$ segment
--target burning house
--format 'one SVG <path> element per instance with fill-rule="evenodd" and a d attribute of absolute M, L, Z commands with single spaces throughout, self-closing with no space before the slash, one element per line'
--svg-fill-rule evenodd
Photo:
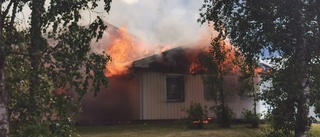
<path fill-rule="evenodd" d="M 97 97 L 94 98 L 89 94 L 84 97 L 83 103 L 83 111 L 78 120 L 95 122 L 112 121 L 150 120 L 158 120 L 179 119 L 186 116 L 185 112 L 180 111 L 184 107 L 188 107 L 193 102 L 198 102 L 209 107 L 214 105 L 214 102 L 210 98 L 209 94 L 204 87 L 201 74 L 196 74 L 189 70 L 193 62 L 189 58 L 201 53 L 194 49 L 182 48 L 175 48 L 164 52 L 160 55 L 153 55 L 133 62 L 127 73 L 109 76 L 110 86 L 106 88 L 102 88 Z M 252 99 L 245 96 L 234 95 L 226 99 L 227 104 L 231 107 L 236 114 L 236 118 L 240 118 L 243 108 L 252 109 Z M 225 90 L 235 90 L 238 85 L 238 77 L 237 73 L 236 73 L 225 76 Z M 214 114 L 210 112 L 209 116 L 214 118 Z"/>
<path fill-rule="evenodd" d="M 209 107 L 215 104 L 210 98 L 209 94 L 203 83 L 202 74 L 204 68 L 196 61 L 203 52 L 202 48 L 186 47 L 176 47 L 168 50 L 162 47 L 159 52 L 152 52 L 145 48 L 134 46 L 137 44 L 132 38 L 125 34 L 115 34 L 119 37 L 114 37 L 107 47 L 109 53 L 115 62 L 106 65 L 107 69 L 106 75 L 109 79 L 109 87 L 102 87 L 97 97 L 93 97 L 92 93 L 85 95 L 82 102 L 83 111 L 77 119 L 81 122 L 90 122 L 98 124 L 106 124 L 105 122 L 145 120 L 170 120 L 179 119 L 185 117 L 186 115 L 182 108 L 190 106 L 192 102 L 198 102 Z M 226 102 L 233 110 L 236 114 L 236 118 L 240 118 L 243 108 L 249 109 L 253 109 L 253 100 L 245 96 L 234 95 L 227 98 Z M 235 90 L 238 85 L 238 73 L 234 72 L 224 77 L 226 90 Z M 213 113 L 209 111 L 209 117 L 214 117 Z M 120 28 L 118 31 L 124 32 Z M 144 57 L 140 57 L 142 52 Z M 112 53 L 114 51 L 120 54 Z"/>

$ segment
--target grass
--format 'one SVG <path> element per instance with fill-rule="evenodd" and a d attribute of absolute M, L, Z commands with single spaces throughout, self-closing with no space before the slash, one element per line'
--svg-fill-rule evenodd
<path fill-rule="evenodd" d="M 193 136 L 202 137 L 209 137 L 213 136 L 218 137 L 231 137 L 235 136 L 240 137 L 249 137 L 256 136 L 258 137 L 260 133 L 260 129 L 256 129 L 248 128 L 244 125 L 235 125 L 228 129 L 224 129 L 217 126 L 213 124 L 206 124 L 204 129 L 188 129 L 181 125 L 177 124 L 167 124 L 159 123 L 157 124 L 137 124 L 119 125 L 105 126 L 77 127 L 78 134 L 83 137 L 195 137 Z"/>
<path fill-rule="evenodd" d="M 261 125 L 260 128 L 250 128 L 245 125 L 234 125 L 230 128 L 221 128 L 214 124 L 206 124 L 204 129 L 189 129 L 179 124 L 174 124 L 170 123 L 170 124 L 159 123 L 157 124 L 131 124 L 123 125 L 101 126 L 81 126 L 77 127 L 77 133 L 82 137 L 195 137 L 193 136 L 202 137 L 258 137 L 262 137 L 261 132 L 261 128 L 266 128 L 268 125 Z M 320 136 L 320 124 L 313 124 L 311 129 L 309 133 L 310 136 L 315 137 Z"/>
<path fill-rule="evenodd" d="M 309 132 L 310 134 L 310 136 L 315 137 L 320 137 L 320 124 L 312 124 L 312 126 Z"/>

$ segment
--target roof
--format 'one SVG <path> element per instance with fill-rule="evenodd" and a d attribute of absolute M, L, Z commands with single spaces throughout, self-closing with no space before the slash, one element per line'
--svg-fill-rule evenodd
<path fill-rule="evenodd" d="M 132 68 L 138 69 L 142 69 L 147 70 L 159 72 L 183 73 L 189 73 L 189 69 L 191 64 L 200 52 L 199 53 L 200 49 L 184 47 L 179 47 L 173 48 L 171 49 L 163 52 L 159 54 L 155 54 L 135 61 L 132 64 Z"/>
<path fill-rule="evenodd" d="M 195 73 L 202 73 L 205 71 L 204 66 L 200 64 L 202 62 L 200 61 L 199 60 L 199 55 L 201 55 L 205 52 L 199 48 L 193 48 L 184 46 L 180 46 L 163 52 L 159 54 L 155 54 L 135 61 L 132 64 L 132 68 L 136 69 L 140 69 L 153 71 L 160 72 L 183 73 L 190 73 L 190 66 L 195 62 L 197 63 L 198 67 Z M 260 60 L 259 65 L 262 69 L 266 71 L 267 70 L 272 69 L 272 68 L 267 62 L 261 61 Z"/>

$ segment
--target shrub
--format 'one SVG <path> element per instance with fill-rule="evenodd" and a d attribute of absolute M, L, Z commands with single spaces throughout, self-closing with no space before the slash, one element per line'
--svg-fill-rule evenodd
<path fill-rule="evenodd" d="M 216 114 L 218 124 L 222 127 L 230 127 L 231 125 L 232 120 L 234 116 L 234 114 L 232 110 L 226 105 L 221 105 L 223 104 L 216 106 L 215 106 L 210 109 Z"/>
<path fill-rule="evenodd" d="M 49 137 L 53 136 L 50 131 L 49 128 L 47 128 L 49 124 L 47 122 L 43 122 L 37 121 L 32 124 L 28 124 L 21 126 L 21 127 L 18 131 L 13 133 L 13 135 L 11 132 L 11 136 L 20 137 L 18 136 L 23 137 L 42 137 L 49 136 Z"/>
<path fill-rule="evenodd" d="M 75 125 L 74 124 L 70 118 L 67 118 L 63 120 L 58 120 L 50 122 L 46 121 L 35 121 L 34 123 L 30 124 L 30 123 L 22 125 L 23 126 L 15 127 L 16 131 L 10 133 L 10 136 L 15 137 L 63 137 L 76 136 L 76 134 L 74 132 L 75 129 L 73 125 Z M 15 126 L 17 125 L 12 125 Z"/>
<path fill-rule="evenodd" d="M 251 110 L 243 109 L 242 113 L 242 117 L 246 123 L 250 124 L 251 126 L 255 128 L 259 126 L 260 122 L 260 114 L 258 113 L 254 113 L 254 110 Z"/>
<path fill-rule="evenodd" d="M 181 110 L 187 113 L 187 126 L 191 128 L 203 128 L 203 120 L 208 117 L 206 116 L 208 115 L 207 106 L 203 106 L 199 103 L 195 103 L 191 102 L 191 104 L 188 108 L 184 108 Z"/>

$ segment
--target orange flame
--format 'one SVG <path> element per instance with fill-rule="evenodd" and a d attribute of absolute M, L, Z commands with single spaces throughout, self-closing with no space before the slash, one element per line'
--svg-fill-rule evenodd
<path fill-rule="evenodd" d="M 56 89 L 55 94 L 58 95 L 62 95 L 69 96 L 70 94 L 70 93 L 66 91 L 63 87 L 60 87 Z"/>
<path fill-rule="evenodd" d="M 139 58 L 139 54 L 135 54 L 140 51 L 140 48 L 137 43 L 131 35 L 127 32 L 126 27 L 122 27 L 114 34 L 110 35 L 111 39 L 111 44 L 107 46 L 107 51 L 110 56 L 111 56 L 111 61 L 106 64 L 106 70 L 105 74 L 106 76 L 110 76 L 118 74 L 126 74 L 128 70 L 128 66 L 132 63 L 133 60 Z"/>
<path fill-rule="evenodd" d="M 255 74 L 262 73 L 264 71 L 262 67 L 258 67 L 254 70 L 255 72 Z"/>
<path fill-rule="evenodd" d="M 201 62 L 199 59 L 199 56 L 194 57 L 192 60 L 191 58 L 191 63 L 189 67 L 189 73 L 194 74 L 198 73 L 207 72 L 208 70 Z"/>
<path fill-rule="evenodd" d="M 163 51 L 168 49 L 168 46 L 158 46 L 158 48 L 149 49 L 146 45 L 146 42 L 139 40 L 128 33 L 126 27 L 122 26 L 119 30 L 118 28 L 113 34 L 110 34 L 110 44 L 107 45 L 107 52 L 111 57 L 111 61 L 106 64 L 106 70 L 105 75 L 108 77 L 115 75 L 127 74 L 128 73 L 128 69 L 134 60 L 140 59 L 141 58 L 155 53 L 156 51 L 157 53 L 157 49 L 162 52 Z"/>
<path fill-rule="evenodd" d="M 261 67 L 257 67 L 254 71 L 255 71 L 255 74 L 261 74 L 262 73 L 267 74 L 271 74 L 272 73 L 272 69 L 269 69 L 265 70 Z"/>
<path fill-rule="evenodd" d="M 202 123 L 206 124 L 210 123 L 211 120 L 212 122 L 212 118 L 206 118 L 208 119 L 203 119 Z M 200 122 L 200 120 L 196 120 L 191 123 L 195 124 L 199 124 Z"/>
<path fill-rule="evenodd" d="M 233 65 L 233 60 L 235 59 L 235 55 L 234 48 L 231 44 L 225 41 L 220 41 L 220 42 L 222 46 L 222 52 L 226 52 L 225 59 L 222 63 L 219 64 L 222 70 L 225 69 L 231 69 L 230 72 L 232 73 L 236 73 L 238 69 L 236 65 Z M 199 71 L 207 71 L 207 69 L 205 68 L 201 68 L 204 66 L 202 66 L 200 61 L 196 59 L 193 59 L 190 66 L 189 67 L 189 73 L 193 73 L 193 74 L 198 72 Z M 207 54 L 208 54 L 213 57 L 213 62 L 218 63 L 218 60 L 214 57 L 217 55 L 213 54 L 212 50 L 215 50 L 211 47 L 213 46 L 208 46 L 204 47 L 202 44 L 202 46 L 198 46 L 198 48 L 202 48 L 203 50 L 201 51 Z M 207 40 L 206 42 L 208 42 Z"/>
<path fill-rule="evenodd" d="M 193 74 L 197 72 L 198 69 L 199 71 L 199 67 L 201 67 L 199 63 L 195 61 L 193 61 L 190 66 L 189 69 L 189 73 L 192 73 Z"/>
<path fill-rule="evenodd" d="M 120 75 L 128 73 L 128 69 L 134 60 L 137 60 L 142 58 L 156 53 L 161 53 L 175 46 L 160 45 L 162 46 L 151 45 L 149 49 L 146 42 L 139 40 L 128 33 L 126 27 L 122 27 L 119 29 L 115 29 L 109 36 L 109 44 L 106 44 L 107 54 L 111 56 L 111 61 L 106 64 L 106 69 L 105 74 L 108 78 L 114 75 Z M 193 44 L 193 48 L 201 49 L 205 52 L 210 52 L 210 50 L 214 50 L 209 46 L 209 41 L 212 36 L 205 34 L 200 40 Z M 194 55 L 188 57 L 191 61 L 189 68 L 189 73 L 195 73 L 200 70 L 205 71 L 206 70 L 197 59 Z M 235 57 L 234 52 L 230 51 L 227 55 L 227 59 L 222 63 L 221 68 L 225 68 L 229 66 Z M 224 50 L 230 50 L 234 47 L 229 43 L 225 41 L 220 41 L 224 46 Z M 237 70 L 235 66 L 232 66 L 232 72 L 235 72 Z"/>

